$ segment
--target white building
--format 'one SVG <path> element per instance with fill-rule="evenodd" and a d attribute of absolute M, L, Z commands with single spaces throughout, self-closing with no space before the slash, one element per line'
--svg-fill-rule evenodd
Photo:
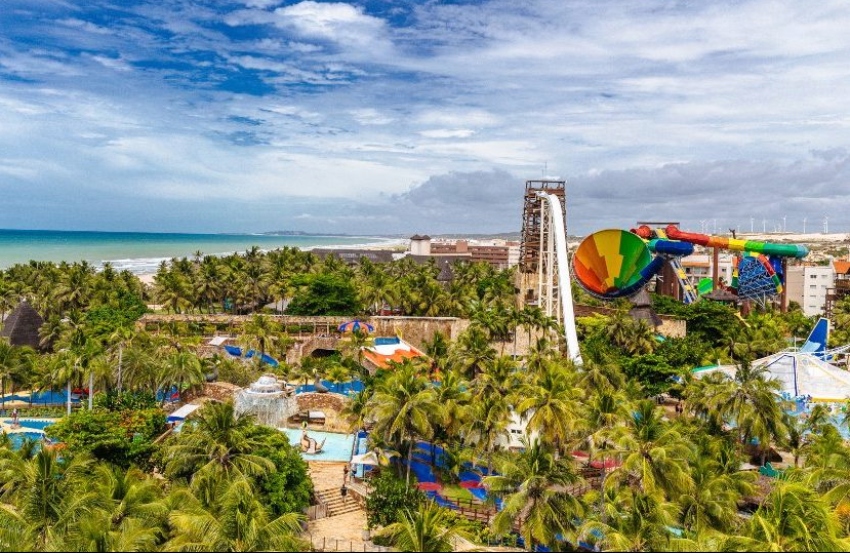
<path fill-rule="evenodd" d="M 696 286 L 702 278 L 713 278 L 713 255 L 705 254 L 695 254 L 681 259 L 681 264 L 691 283 Z M 721 253 L 719 256 L 719 276 L 726 285 L 731 284 L 733 271 L 733 256 L 728 253 Z"/>
<path fill-rule="evenodd" d="M 807 316 L 820 315 L 824 314 L 828 290 L 834 285 L 835 273 L 832 264 L 825 266 L 812 266 L 808 265 L 794 266 L 788 268 L 786 278 L 787 297 L 789 302 L 796 302 L 800 305 Z"/>

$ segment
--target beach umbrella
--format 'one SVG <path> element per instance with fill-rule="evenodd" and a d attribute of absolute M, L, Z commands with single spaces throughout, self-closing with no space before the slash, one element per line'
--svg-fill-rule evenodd
<path fill-rule="evenodd" d="M 365 333 L 370 333 L 374 332 L 374 326 L 372 325 L 355 319 L 355 320 L 340 324 L 337 329 L 340 333 L 352 332 L 352 333 L 357 331 Z"/>
<path fill-rule="evenodd" d="M 479 489 L 483 487 L 481 481 L 467 480 L 459 483 L 460 486 L 466 489 Z"/>
<path fill-rule="evenodd" d="M 355 464 L 376 466 L 380 464 L 380 462 L 375 452 L 369 452 L 364 454 L 354 455 L 351 459 L 351 464 Z"/>
<path fill-rule="evenodd" d="M 420 482 L 418 485 L 418 489 L 424 491 L 438 491 L 443 487 L 439 483 L 433 482 Z"/>

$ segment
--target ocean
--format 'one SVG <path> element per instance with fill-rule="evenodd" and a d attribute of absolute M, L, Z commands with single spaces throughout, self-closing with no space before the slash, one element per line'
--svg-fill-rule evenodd
<path fill-rule="evenodd" d="M 246 234 L 200 234 L 26 230 L 0 230 L 0 270 L 14 265 L 31 261 L 73 262 L 86 261 L 98 267 L 109 261 L 116 270 L 128 270 L 136 274 L 154 274 L 162 261 L 177 257 L 192 257 L 197 250 L 206 255 L 225 255 L 244 252 L 254 246 L 266 251 L 286 246 L 308 249 L 319 247 L 347 247 L 364 246 L 387 242 L 388 239 L 373 237 L 329 236 L 311 236 L 307 235 L 281 236 Z"/>

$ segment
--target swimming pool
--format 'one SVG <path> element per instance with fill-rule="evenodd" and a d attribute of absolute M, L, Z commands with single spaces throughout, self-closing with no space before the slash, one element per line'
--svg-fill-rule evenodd
<path fill-rule="evenodd" d="M 41 443 L 44 435 L 38 432 L 17 432 L 8 434 L 10 440 L 12 444 L 12 449 L 16 450 L 20 449 L 26 440 L 35 441 Z"/>
<path fill-rule="evenodd" d="M 56 423 L 58 419 L 46 419 L 42 420 L 28 419 L 19 419 L 18 423 L 22 428 L 26 428 L 30 429 L 43 431 L 46 428 Z M 13 421 L 10 419 L 4 419 L 4 423 L 11 425 Z"/>
<path fill-rule="evenodd" d="M 325 440 L 323 449 L 319 454 L 313 455 L 302 453 L 302 457 L 308 461 L 333 461 L 346 462 L 350 460 L 354 439 L 354 435 L 350 434 L 346 435 L 343 434 L 309 430 L 308 436 L 315 439 L 320 443 Z M 301 429 L 283 428 L 279 429 L 286 434 L 291 444 L 300 450 Z"/>
<path fill-rule="evenodd" d="M 326 380 L 321 381 L 321 384 L 330 392 L 348 396 L 356 394 L 360 392 L 365 388 L 361 381 L 357 380 L 336 384 Z M 296 385 L 296 394 L 316 392 L 316 388 L 314 384 Z"/>
<path fill-rule="evenodd" d="M 5 401 L 18 401 L 41 405 L 59 405 L 67 403 L 67 396 L 66 392 L 52 391 L 44 391 L 40 392 L 35 392 L 32 396 L 28 393 L 13 394 L 5 396 Z M 80 397 L 75 394 L 71 394 L 72 403 L 80 403 Z"/>

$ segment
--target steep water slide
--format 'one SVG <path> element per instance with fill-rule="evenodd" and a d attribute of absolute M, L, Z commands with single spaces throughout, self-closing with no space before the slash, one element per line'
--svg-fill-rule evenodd
<path fill-rule="evenodd" d="M 549 218 L 550 230 L 550 236 L 553 242 L 554 250 L 549 254 L 554 254 L 557 268 L 558 291 L 563 317 L 563 323 L 568 354 L 573 362 L 577 365 L 582 365 L 582 360 L 578 343 L 571 283 L 566 233 L 564 216 L 559 198 L 551 194 L 541 192 L 537 194 L 542 202 L 543 216 Z"/>

